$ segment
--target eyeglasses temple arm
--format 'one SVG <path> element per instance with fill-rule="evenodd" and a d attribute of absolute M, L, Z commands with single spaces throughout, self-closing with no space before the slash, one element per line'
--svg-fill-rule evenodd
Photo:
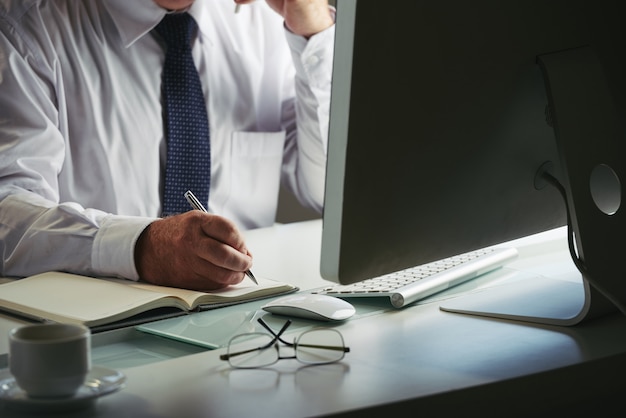
<path fill-rule="evenodd" d="M 280 332 L 276 333 L 261 319 L 263 318 L 258 318 L 257 321 L 269 332 L 275 337 L 275 339 L 289 346 L 293 346 L 293 344 L 284 340 L 280 338 L 281 336 L 291 324 L 291 320 L 287 320 L 283 326 L 279 331 Z"/>
<path fill-rule="evenodd" d="M 299 347 L 314 348 L 320 349 L 324 349 L 336 351 L 350 352 L 350 348 L 349 347 L 341 346 L 330 346 L 326 345 L 308 344 L 298 344 L 295 346 Z"/>
<path fill-rule="evenodd" d="M 269 346 L 260 346 L 262 347 L 258 347 L 242 351 L 230 353 L 222 354 L 220 355 L 220 359 L 223 360 L 227 360 L 233 357 L 235 357 L 241 355 L 246 354 L 257 351 L 262 350 L 268 347 Z M 272 342 L 274 341 L 276 340 L 272 340 Z"/>

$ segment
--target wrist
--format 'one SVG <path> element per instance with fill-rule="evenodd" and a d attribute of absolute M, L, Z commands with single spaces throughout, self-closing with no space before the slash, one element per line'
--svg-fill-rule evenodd
<path fill-rule="evenodd" d="M 328 7 L 324 7 L 314 10 L 310 10 L 304 15 L 295 17 L 285 16 L 285 27 L 291 32 L 297 35 L 302 36 L 308 39 L 314 35 L 323 31 L 335 24 L 334 19 L 333 10 Z"/>

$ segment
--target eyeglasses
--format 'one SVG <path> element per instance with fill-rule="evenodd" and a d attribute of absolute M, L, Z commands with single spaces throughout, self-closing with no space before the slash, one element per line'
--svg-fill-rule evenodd
<path fill-rule="evenodd" d="M 242 334 L 233 337 L 229 343 L 227 353 L 220 356 L 220 360 L 227 360 L 232 367 L 239 368 L 257 368 L 271 365 L 283 359 L 295 359 L 306 364 L 324 364 L 336 362 L 342 359 L 347 351 L 351 350 L 345 346 L 342 334 L 335 329 L 325 328 L 317 328 L 301 333 L 292 344 L 280 338 L 292 322 L 288 320 L 277 334 L 259 317 L 258 321 L 271 335 L 259 332 Z M 294 349 L 294 356 L 280 356 L 278 341 Z"/>

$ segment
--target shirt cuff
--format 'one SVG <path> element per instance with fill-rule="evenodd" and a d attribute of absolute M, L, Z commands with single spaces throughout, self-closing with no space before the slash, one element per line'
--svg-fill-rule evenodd
<path fill-rule="evenodd" d="M 94 271 L 97 275 L 104 276 L 125 278 L 138 281 L 139 277 L 135 264 L 134 255 L 135 245 L 140 235 L 147 226 L 156 219 L 152 218 L 120 216 L 118 215 L 109 215 L 103 219 L 94 242 L 92 256 L 92 264 Z"/>
<path fill-rule="evenodd" d="M 312 87 L 323 88 L 331 82 L 334 50 L 335 29 L 335 25 L 333 25 L 323 31 L 316 34 L 307 39 L 302 36 L 294 34 L 285 27 L 286 38 L 292 54 L 297 76 L 307 81 Z"/>

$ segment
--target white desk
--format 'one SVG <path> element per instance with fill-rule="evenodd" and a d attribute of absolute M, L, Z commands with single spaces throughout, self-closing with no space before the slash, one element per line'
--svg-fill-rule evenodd
<path fill-rule="evenodd" d="M 578 412 L 585 406 L 595 406 L 597 398 L 610 389 L 618 374 L 626 372 L 626 318 L 620 315 L 610 316 L 573 328 L 531 325 L 441 312 L 436 302 L 411 306 L 402 310 L 360 309 L 361 315 L 338 326 L 351 350 L 342 363 L 307 368 L 294 361 L 282 361 L 270 368 L 257 370 L 233 370 L 218 358 L 223 349 L 208 351 L 142 366 L 123 368 L 128 380 L 124 390 L 100 399 L 94 409 L 67 415 L 81 417 L 174 417 L 290 417 L 340 414 L 362 416 L 404 413 L 413 416 L 428 416 L 435 410 L 462 416 L 507 416 L 536 414 L 541 410 L 565 412 L 562 407 Z M 307 289 L 323 286 L 318 270 L 321 221 L 310 221 L 248 232 L 248 244 L 255 256 L 254 274 L 291 282 Z M 511 267 L 540 269 L 555 276 L 571 267 L 559 231 L 541 237 L 534 246 L 520 246 L 521 258 Z M 0 332 L 6 331 L 17 322 L 6 318 L 0 321 Z M 0 409 L 0 415 L 7 418 L 24 415 Z M 6 341 L 0 341 L 0 353 L 6 352 Z M 212 311 L 197 315 L 216 315 Z M 625 392 L 620 388 L 613 388 L 616 393 Z"/>

